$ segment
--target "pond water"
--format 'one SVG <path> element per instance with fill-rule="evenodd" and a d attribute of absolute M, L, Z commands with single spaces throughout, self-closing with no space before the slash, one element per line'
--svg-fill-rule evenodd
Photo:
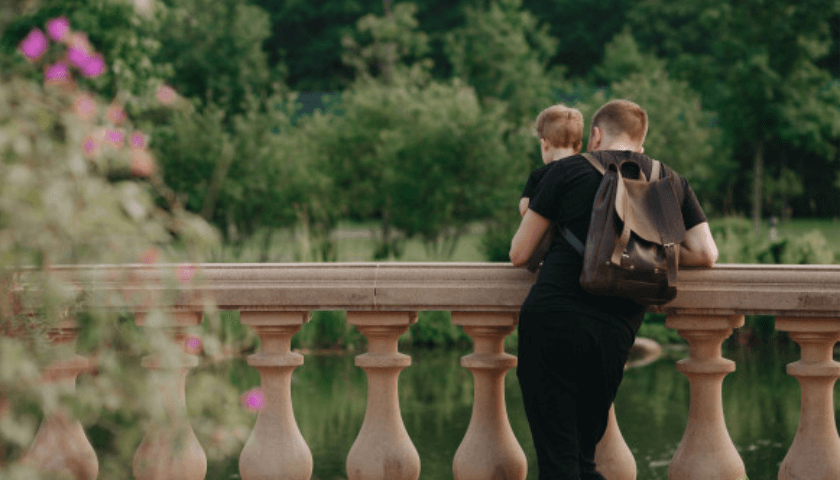
<path fill-rule="evenodd" d="M 725 356 L 737 362 L 737 370 L 724 379 L 723 400 L 728 430 L 745 463 L 749 478 L 756 479 L 774 479 L 798 426 L 800 395 L 798 382 L 785 373 L 785 365 L 800 358 L 796 345 L 779 346 L 745 347 L 725 352 Z M 408 353 L 413 357 L 412 366 L 401 372 L 399 396 L 404 424 L 421 458 L 421 479 L 452 479 L 452 460 L 468 426 L 472 410 L 473 380 L 469 371 L 459 366 L 459 357 L 470 352 L 435 350 L 416 350 Z M 345 479 L 346 457 L 360 429 L 365 414 L 367 382 L 364 372 L 353 366 L 352 355 L 328 356 L 308 355 L 303 366 L 295 370 L 292 387 L 295 415 L 300 429 L 312 452 L 314 463 L 313 480 Z M 662 358 L 652 364 L 627 371 L 616 401 L 616 410 L 621 430 L 636 459 L 639 479 L 666 480 L 669 463 L 683 435 L 689 410 L 689 385 L 686 377 L 675 370 L 674 361 L 687 356 L 687 350 L 667 351 Z M 506 377 L 506 403 L 511 426 L 528 459 L 528 480 L 536 479 L 536 460 L 515 374 L 512 369 Z M 236 458 L 227 464 L 210 466 L 207 479 L 238 479 Z M 242 362 L 243 387 L 259 385 L 259 375 Z"/>

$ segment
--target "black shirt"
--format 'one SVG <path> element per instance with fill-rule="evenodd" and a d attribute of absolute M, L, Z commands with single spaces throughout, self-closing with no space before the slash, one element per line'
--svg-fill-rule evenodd
<path fill-rule="evenodd" d="M 533 197 L 540 182 L 549 168 L 555 161 L 544 165 L 533 170 L 529 176 L 522 194 L 523 199 L 524 197 L 530 198 Z"/>
<path fill-rule="evenodd" d="M 522 307 L 523 312 L 567 312 L 583 314 L 607 322 L 621 325 L 634 332 L 638 330 L 645 307 L 626 299 L 591 295 L 580 287 L 579 279 L 582 268 L 582 258 L 561 235 L 555 235 L 538 275 L 537 282 L 532 288 Z M 524 194 L 531 193 L 529 208 L 544 217 L 568 228 L 584 243 L 586 238 L 594 199 L 602 178 L 601 174 L 581 155 L 574 155 L 556 161 L 535 170 L 531 175 L 537 177 L 537 185 L 533 192 L 529 192 L 527 184 Z M 676 194 L 683 199 L 681 208 L 686 230 L 707 221 L 696 197 L 685 179 L 677 175 L 683 191 Z M 604 162 L 631 158 L 639 163 L 646 176 L 650 176 L 652 165 L 651 158 L 631 151 L 599 151 L 592 154 Z M 663 176 L 672 172 L 663 162 Z"/>

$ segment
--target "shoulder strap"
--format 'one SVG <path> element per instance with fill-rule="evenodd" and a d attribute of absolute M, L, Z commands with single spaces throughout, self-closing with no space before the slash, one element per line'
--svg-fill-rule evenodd
<path fill-rule="evenodd" d="M 650 180 L 651 181 L 655 179 L 659 179 L 661 175 L 660 171 L 661 165 L 661 164 L 658 160 L 652 159 L 652 169 L 651 173 Z"/>
<path fill-rule="evenodd" d="M 566 241 L 583 257 L 584 255 L 584 247 L 583 243 L 579 240 L 577 236 L 572 233 L 566 226 L 562 226 L 560 229 L 561 234 Z"/>
<path fill-rule="evenodd" d="M 585 248 L 583 243 L 578 238 L 568 227 L 564 225 L 559 228 L 561 235 L 583 258 Z M 582 155 L 602 176 L 606 170 L 599 160 L 589 153 L 583 153 Z"/>
<path fill-rule="evenodd" d="M 603 175 L 606 170 L 599 160 L 589 153 L 583 153 L 582 156 L 595 168 Z"/>

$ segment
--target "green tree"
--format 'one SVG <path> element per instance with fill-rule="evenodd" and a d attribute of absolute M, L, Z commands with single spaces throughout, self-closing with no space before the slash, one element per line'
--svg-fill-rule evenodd
<path fill-rule="evenodd" d="M 5 29 L 0 29 L 0 71 L 14 72 L 38 82 L 42 73 L 31 67 L 17 51 L 18 43 L 34 28 L 43 28 L 48 18 L 66 17 L 73 29 L 87 39 L 104 58 L 109 59 L 108 66 L 102 74 L 94 78 L 79 78 L 78 82 L 84 87 L 94 89 L 107 98 L 117 97 L 130 108 L 148 98 L 174 73 L 170 64 L 165 61 L 161 62 L 158 53 L 162 47 L 158 37 L 161 26 L 160 14 L 162 10 L 146 13 L 136 11 L 132 2 L 124 0 L 39 0 L 35 2 L 14 2 L 2 8 L 9 8 L 15 16 Z"/>
<path fill-rule="evenodd" d="M 259 7 L 236 0 L 181 0 L 167 2 L 170 7 L 162 9 L 161 25 L 158 35 L 161 46 L 153 61 L 172 64 L 174 72 L 171 81 L 172 86 L 184 97 L 200 99 L 203 103 L 214 102 L 223 107 L 226 114 L 243 112 L 248 93 L 257 95 L 283 80 L 284 70 L 283 64 L 277 64 L 273 70 L 269 68 L 267 56 L 262 47 L 263 43 L 270 37 L 270 23 L 268 13 Z"/>
<path fill-rule="evenodd" d="M 838 87 L 829 72 L 820 67 L 832 45 L 830 20 L 837 17 L 840 7 L 835 0 L 820 0 L 803 4 L 784 0 L 740 2 L 736 4 L 715 0 L 679 4 L 657 0 L 645 0 L 637 3 L 627 15 L 642 44 L 656 48 L 660 55 L 673 59 L 668 69 L 679 78 L 685 79 L 701 93 L 705 105 L 719 113 L 722 127 L 739 158 L 752 172 L 752 212 L 754 228 L 758 228 L 763 209 L 763 180 L 768 160 L 777 162 L 798 145 L 812 155 L 830 158 L 835 155 L 838 132 Z"/>
<path fill-rule="evenodd" d="M 702 108 L 700 95 L 684 81 L 674 79 L 666 72 L 666 62 L 640 50 L 629 30 L 625 30 L 606 45 L 603 62 L 593 69 L 599 80 L 609 84 L 610 88 L 606 90 L 597 90 L 593 97 L 581 105 L 582 110 L 588 118 L 605 102 L 614 98 L 625 98 L 636 102 L 647 111 L 649 118 L 649 128 L 645 143 L 645 153 L 667 163 L 688 180 L 708 211 L 726 204 L 726 195 L 734 186 L 729 180 L 737 165 L 731 159 L 731 154 L 724 144 L 721 130 L 716 124 L 717 115 Z"/>
<path fill-rule="evenodd" d="M 294 226 L 305 212 L 310 221 L 313 214 L 322 219 L 327 213 L 319 202 L 323 191 L 329 187 L 328 178 L 313 167 L 313 143 L 300 129 L 293 126 L 294 100 L 276 94 L 264 100 L 248 94 L 244 113 L 234 115 L 226 122 L 224 109 L 212 103 L 201 110 L 186 109 L 176 114 L 171 121 L 155 130 L 154 145 L 163 165 L 167 183 L 179 193 L 185 206 L 191 211 L 199 213 L 222 231 L 227 242 L 237 245 L 259 233 L 263 235 L 263 259 L 266 255 L 275 229 Z"/>
<path fill-rule="evenodd" d="M 556 85 L 560 79 L 560 71 L 546 72 L 546 65 L 557 46 L 557 41 L 549 35 L 547 25 L 541 25 L 533 15 L 523 8 L 521 0 L 493 0 L 483 7 L 465 7 L 466 24 L 446 35 L 445 50 L 452 65 L 453 75 L 465 80 L 476 89 L 477 94 L 484 101 L 501 101 L 506 103 L 511 118 L 518 123 L 526 118 L 530 120 L 537 112 L 546 107 L 551 98 L 551 87 Z"/>

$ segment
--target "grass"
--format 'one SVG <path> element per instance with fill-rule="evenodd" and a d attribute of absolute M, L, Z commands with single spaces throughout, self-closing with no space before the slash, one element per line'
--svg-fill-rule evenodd
<path fill-rule="evenodd" d="M 228 245 L 222 247 L 211 255 L 207 261 L 225 263 L 276 262 L 298 262 L 319 261 L 309 252 L 311 241 L 300 231 L 286 229 L 275 232 L 266 255 L 262 255 L 262 240 L 259 236 L 246 242 L 239 248 Z M 426 262 L 431 261 L 480 262 L 487 261 L 480 247 L 485 226 L 481 224 L 470 225 L 469 232 L 462 236 L 451 258 L 426 251 L 422 242 L 417 238 L 405 240 L 403 255 L 399 258 L 389 258 L 388 261 Z M 332 235 L 337 251 L 337 262 L 366 262 L 373 261 L 373 247 L 372 235 L 378 225 L 374 222 L 359 223 L 342 222 Z M 828 246 L 835 250 L 835 257 L 840 258 L 840 242 L 835 241 L 840 237 L 840 221 L 833 219 L 802 219 L 796 218 L 778 224 L 778 233 L 780 238 L 796 238 L 815 230 L 819 231 L 828 241 Z M 769 236 L 769 223 L 763 221 L 760 234 L 765 237 Z M 726 220 L 713 218 L 710 222 L 713 228 L 716 223 Z"/>
<path fill-rule="evenodd" d="M 274 233 L 266 258 L 262 258 L 262 238 L 257 238 L 247 241 L 239 248 L 226 244 L 213 253 L 207 261 L 225 263 L 239 263 L 262 262 L 274 263 L 319 261 L 309 252 L 312 241 L 299 230 L 284 229 Z M 419 238 L 405 240 L 403 255 L 399 258 L 390 258 L 386 261 L 430 262 L 443 261 L 472 262 L 482 262 L 487 260 L 481 250 L 481 240 L 485 227 L 481 224 L 474 224 L 469 227 L 468 232 L 461 237 L 451 259 L 439 254 L 428 252 Z M 377 224 L 372 222 L 362 223 L 342 222 L 330 237 L 335 241 L 338 262 L 368 262 L 373 261 L 374 242 L 372 240 Z"/>

